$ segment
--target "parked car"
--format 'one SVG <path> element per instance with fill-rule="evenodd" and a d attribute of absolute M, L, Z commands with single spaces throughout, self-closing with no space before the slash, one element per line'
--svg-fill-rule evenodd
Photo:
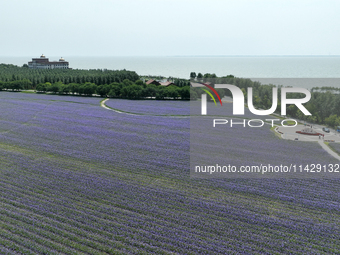
<path fill-rule="evenodd" d="M 323 131 L 327 133 L 330 133 L 330 130 L 329 129 L 324 127 L 325 128 L 322 128 Z"/>

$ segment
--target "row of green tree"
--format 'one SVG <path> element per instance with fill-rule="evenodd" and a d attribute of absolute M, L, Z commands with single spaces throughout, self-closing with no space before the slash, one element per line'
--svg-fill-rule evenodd
<path fill-rule="evenodd" d="M 121 82 L 126 79 L 134 81 L 140 78 L 137 73 L 133 71 L 121 70 L 113 70 L 101 69 L 91 70 L 69 69 L 31 69 L 26 66 L 25 67 L 21 67 L 9 64 L 0 64 L 0 81 L 7 82 L 17 81 L 22 80 L 29 80 L 31 83 L 31 89 L 39 84 L 48 82 L 52 84 L 57 82 L 61 82 L 64 84 L 75 83 L 82 84 L 88 82 L 98 85 L 110 84 L 114 82 Z"/>
<path fill-rule="evenodd" d="M 99 95 L 103 97 L 111 97 L 133 99 L 151 98 L 162 99 L 181 99 L 186 100 L 190 99 L 190 86 L 179 87 L 172 85 L 167 87 L 163 86 L 157 86 L 152 84 L 148 85 L 140 80 L 133 82 L 127 79 L 126 79 L 119 83 L 117 82 L 110 83 L 112 84 L 98 85 L 88 82 L 82 84 L 74 83 L 65 84 L 61 82 L 57 82 L 52 84 L 48 82 L 38 84 L 36 87 L 36 92 L 41 93 L 50 93 L 62 95 L 79 95 L 88 96 Z M 20 80 L 22 81 L 2 82 L 0 80 L 0 90 L 19 91 L 30 86 L 30 80 Z"/>
<path fill-rule="evenodd" d="M 329 127 L 333 127 L 340 126 L 340 120 L 338 116 L 340 116 L 340 94 L 335 94 L 329 91 L 325 92 L 311 92 L 311 99 L 304 105 L 308 111 L 313 115 L 309 116 L 305 116 L 295 105 L 290 105 L 287 110 L 287 114 L 291 116 L 299 119 L 306 120 L 313 123 L 325 124 L 329 126 Z M 302 95 L 293 93 L 292 97 L 297 98 Z"/>
<path fill-rule="evenodd" d="M 22 79 L 24 80 L 18 80 L 14 81 L 4 82 L 0 80 L 0 90 L 6 89 L 5 90 L 19 91 L 24 89 L 25 90 L 31 89 L 32 87 L 32 83 L 31 81 L 27 79 Z"/>

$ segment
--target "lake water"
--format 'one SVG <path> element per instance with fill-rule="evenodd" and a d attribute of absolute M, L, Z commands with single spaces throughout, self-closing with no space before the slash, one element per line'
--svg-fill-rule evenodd
<path fill-rule="evenodd" d="M 275 78 L 340 78 L 340 56 L 252 56 L 248 57 L 244 56 L 216 57 L 88 57 L 62 56 L 70 63 L 70 67 L 76 69 L 124 69 L 136 71 L 140 75 L 161 75 L 167 77 L 189 78 L 189 72 L 214 73 L 218 76 L 222 76 L 230 74 L 238 77 Z M 0 63 L 10 63 L 22 66 L 22 64 L 27 63 L 33 57 L 0 57 Z M 53 60 L 59 59 L 59 57 L 51 56 L 46 56 Z M 299 86 L 307 87 L 304 84 Z"/>

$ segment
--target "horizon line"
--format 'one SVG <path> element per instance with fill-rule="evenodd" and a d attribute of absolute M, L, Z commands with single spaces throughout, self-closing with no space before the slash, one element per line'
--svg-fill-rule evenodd
<path fill-rule="evenodd" d="M 308 55 L 301 55 L 295 54 L 297 55 L 291 54 L 286 55 L 282 54 L 278 54 L 268 55 L 270 54 L 264 55 L 242 55 L 238 54 L 232 55 L 133 55 L 105 55 L 107 56 L 101 55 L 65 55 L 65 54 L 62 56 L 73 57 L 340 57 L 340 55 L 316 55 L 318 54 L 312 55 L 314 54 Z M 21 56 L 0 56 L 0 58 L 3 57 L 11 57 L 15 58 L 20 57 L 32 57 L 32 55 L 23 55 Z M 52 57 L 56 57 L 58 55 L 49 55 Z"/>

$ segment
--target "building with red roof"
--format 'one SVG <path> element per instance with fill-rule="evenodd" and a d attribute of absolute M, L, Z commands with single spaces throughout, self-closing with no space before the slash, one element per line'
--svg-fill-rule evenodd
<path fill-rule="evenodd" d="M 149 85 L 149 84 L 160 85 L 160 83 L 158 81 L 151 79 L 147 81 L 146 84 Z"/>

